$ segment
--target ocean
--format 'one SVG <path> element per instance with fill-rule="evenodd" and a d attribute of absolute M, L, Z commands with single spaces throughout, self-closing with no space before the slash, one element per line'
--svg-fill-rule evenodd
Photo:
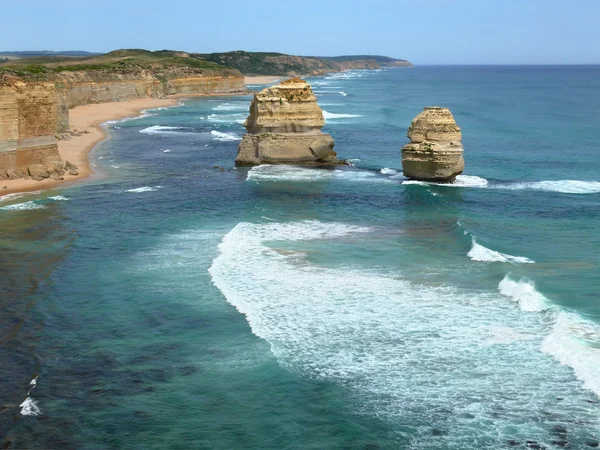
<path fill-rule="evenodd" d="M 111 137 L 90 154 L 92 164 L 106 176 L 66 188 L 9 199 L 0 204 L 0 430 L 4 448 L 53 449 L 471 449 L 597 447 L 600 439 L 600 179 L 600 67 L 424 67 L 347 72 L 309 79 L 318 98 L 339 157 L 351 160 L 352 166 L 324 169 L 275 166 L 236 168 L 233 164 L 251 96 L 189 99 L 174 107 L 147 111 L 138 119 L 107 123 Z M 453 186 L 408 181 L 402 176 L 400 151 L 410 122 L 424 106 L 448 106 L 463 132 L 466 169 Z"/>

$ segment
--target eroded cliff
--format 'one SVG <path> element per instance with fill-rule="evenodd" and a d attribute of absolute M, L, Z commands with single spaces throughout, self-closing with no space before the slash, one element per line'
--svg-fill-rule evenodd
<path fill-rule="evenodd" d="M 53 83 L 25 83 L 21 81 L 15 81 L 11 83 L 6 82 L 0 85 L 0 179 L 13 179 L 31 175 L 31 171 L 35 172 L 38 166 L 50 173 L 62 169 L 63 164 L 59 154 L 55 136 L 57 125 L 57 112 L 56 89 Z"/>

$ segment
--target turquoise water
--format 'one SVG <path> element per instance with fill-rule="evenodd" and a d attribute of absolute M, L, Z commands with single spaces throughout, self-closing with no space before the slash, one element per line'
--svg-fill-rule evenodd
<path fill-rule="evenodd" d="M 340 157 L 351 159 L 354 166 L 328 170 L 270 166 L 236 169 L 233 163 L 250 97 L 193 99 L 173 108 L 147 111 L 140 119 L 108 124 L 112 138 L 93 151 L 90 159 L 107 177 L 69 188 L 11 199 L 0 204 L 0 402 L 0 433 L 7 448 L 256 449 L 466 449 L 592 447 L 600 440 L 600 235 L 600 160 L 596 157 L 600 125 L 600 67 L 423 67 L 345 73 L 311 79 Z M 449 106 L 463 131 L 467 170 L 454 187 L 407 182 L 401 175 L 400 153 L 410 121 L 426 105 Z"/>

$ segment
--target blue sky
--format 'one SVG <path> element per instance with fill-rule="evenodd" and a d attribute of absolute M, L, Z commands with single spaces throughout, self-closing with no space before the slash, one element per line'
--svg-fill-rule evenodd
<path fill-rule="evenodd" d="M 173 49 L 200 52 L 227 51 L 231 50 L 270 51 L 304 55 L 379 54 L 411 60 L 414 64 L 563 64 L 600 63 L 600 0 L 332 0 L 269 1 L 143 0 L 30 0 L 26 4 L 17 0 L 0 5 L 0 50 L 83 50 L 103 52 L 119 48 Z"/>

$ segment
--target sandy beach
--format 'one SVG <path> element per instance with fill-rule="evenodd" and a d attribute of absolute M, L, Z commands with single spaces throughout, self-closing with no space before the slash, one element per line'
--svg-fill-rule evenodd
<path fill-rule="evenodd" d="M 244 84 L 247 85 L 256 85 L 273 83 L 280 80 L 286 77 L 280 76 L 247 76 L 245 77 L 244 78 Z"/>
<path fill-rule="evenodd" d="M 0 180 L 0 202 L 2 197 L 8 194 L 42 191 L 66 184 L 70 184 L 88 177 L 94 173 L 89 163 L 88 155 L 95 145 L 101 141 L 109 138 L 109 134 L 99 125 L 107 121 L 139 116 L 142 110 L 176 105 L 180 99 L 208 95 L 207 94 L 179 94 L 171 96 L 167 99 L 145 98 L 126 101 L 84 105 L 69 109 L 70 130 L 81 135 L 75 135 L 68 139 L 58 140 L 58 149 L 63 161 L 68 161 L 77 166 L 79 174 L 74 177 L 65 173 L 64 180 L 56 180 L 48 179 L 37 181 L 32 179 Z M 264 76 L 258 77 L 245 77 L 245 84 L 264 84 L 273 83 L 282 77 Z M 213 95 L 236 95 L 231 93 L 225 94 L 210 94 Z"/>
<path fill-rule="evenodd" d="M 135 117 L 142 111 L 148 109 L 176 105 L 178 100 L 171 98 L 167 99 L 146 98 L 128 101 L 85 105 L 73 108 L 69 112 L 71 131 L 84 133 L 79 136 L 72 136 L 71 139 L 58 141 L 58 149 L 63 161 L 68 161 L 77 166 L 79 175 L 75 176 L 65 175 L 63 180 L 55 180 L 47 179 L 40 181 L 31 179 L 1 180 L 0 185 L 0 195 L 22 192 L 27 192 L 50 189 L 62 184 L 80 180 L 89 176 L 94 173 L 89 164 L 88 154 L 97 143 L 108 137 L 108 133 L 99 125 L 109 120 L 117 120 L 128 117 Z"/>

